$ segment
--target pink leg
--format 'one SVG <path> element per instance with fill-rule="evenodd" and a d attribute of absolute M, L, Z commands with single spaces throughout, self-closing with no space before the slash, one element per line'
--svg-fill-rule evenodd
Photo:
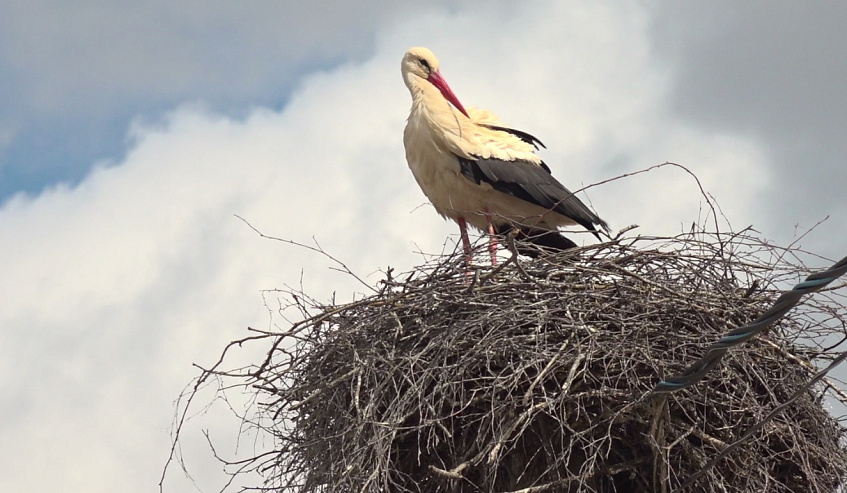
<path fill-rule="evenodd" d="M 486 217 L 488 225 L 489 243 L 489 250 L 491 258 L 491 262 L 492 266 L 497 266 L 497 255 L 498 241 L 496 237 L 495 229 L 493 224 L 491 214 L 486 207 Z"/>
<path fill-rule="evenodd" d="M 457 222 L 458 222 L 460 229 L 461 240 L 463 245 L 464 252 L 466 257 L 466 265 L 469 266 L 472 260 L 472 255 L 470 243 L 467 230 L 467 226 L 466 221 L 464 217 L 459 217 Z"/>

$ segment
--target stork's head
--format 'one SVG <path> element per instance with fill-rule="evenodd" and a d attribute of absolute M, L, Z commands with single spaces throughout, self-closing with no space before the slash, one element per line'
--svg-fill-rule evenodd
<path fill-rule="evenodd" d="M 468 114 L 458 99 L 442 76 L 439 71 L 439 63 L 436 57 L 429 49 L 421 47 L 413 47 L 406 52 L 401 63 L 401 69 L 405 83 L 411 91 L 416 84 L 423 83 L 429 83 L 438 89 L 443 97 L 448 101 L 457 109 L 467 117 Z"/>

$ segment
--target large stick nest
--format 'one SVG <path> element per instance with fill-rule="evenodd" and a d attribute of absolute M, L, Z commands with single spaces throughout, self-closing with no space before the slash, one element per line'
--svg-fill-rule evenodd
<path fill-rule="evenodd" d="M 384 281 L 381 292 L 344 306 L 324 306 L 297 293 L 289 293 L 306 317 L 284 332 L 268 334 L 274 341 L 267 360 L 245 377 L 259 393 L 258 423 L 275 437 L 276 451 L 254 459 L 267 479 L 264 489 L 289 492 L 671 492 L 811 379 L 818 367 L 834 358 L 829 345 L 847 335 L 843 298 L 832 290 L 814 295 L 759 337 L 729 352 L 720 365 L 696 386 L 665 397 L 649 394 L 659 379 L 680 373 L 722 334 L 764 312 L 779 293 L 810 272 L 794 250 L 775 248 L 747 234 L 716 235 L 694 233 L 673 238 L 629 238 L 535 259 L 515 258 L 499 270 L 481 267 L 468 279 L 459 257 L 437 258 L 409 275 Z M 843 427 L 825 408 L 845 395 L 828 379 L 804 392 L 795 402 L 684 490 L 700 492 L 834 492 L 847 476 L 847 453 Z"/>

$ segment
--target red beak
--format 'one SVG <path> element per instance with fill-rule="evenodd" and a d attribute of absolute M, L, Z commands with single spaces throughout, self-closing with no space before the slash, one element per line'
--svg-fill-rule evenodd
<path fill-rule="evenodd" d="M 436 71 L 430 74 L 427 80 L 434 85 L 449 102 L 464 115 L 469 118 L 468 114 L 458 99 L 440 73 Z"/>

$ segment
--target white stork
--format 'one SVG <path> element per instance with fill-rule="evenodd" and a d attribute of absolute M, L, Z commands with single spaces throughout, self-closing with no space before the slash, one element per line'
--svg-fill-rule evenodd
<path fill-rule="evenodd" d="M 573 242 L 559 233 L 559 226 L 580 224 L 600 239 L 596 225 L 608 232 L 607 224 L 552 176 L 549 168 L 534 152 L 542 143 L 530 134 L 504 126 L 496 116 L 484 110 L 463 107 L 440 73 L 438 60 L 428 48 L 416 47 L 405 52 L 401 66 L 402 75 L 412 97 L 412 107 L 404 133 L 404 142 L 408 164 L 418 184 L 439 214 L 458 222 L 467 262 L 471 259 L 470 243 L 467 232 L 467 223 L 488 234 L 492 264 L 496 265 L 497 235 L 518 228 L 520 238 L 548 248 L 563 249 L 575 247 Z"/>

